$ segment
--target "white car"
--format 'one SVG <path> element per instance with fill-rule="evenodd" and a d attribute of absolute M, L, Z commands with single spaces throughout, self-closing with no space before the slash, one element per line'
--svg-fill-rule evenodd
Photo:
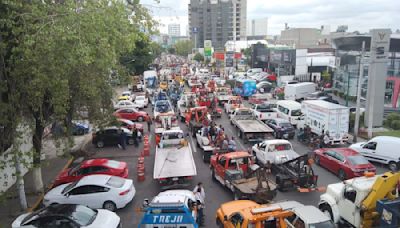
<path fill-rule="evenodd" d="M 300 156 L 293 149 L 292 145 L 289 141 L 280 139 L 276 139 L 272 140 L 266 140 L 260 143 L 256 144 L 252 147 L 253 154 L 257 155 L 256 156 L 257 163 L 262 165 L 266 165 L 269 161 L 270 164 L 280 164 L 293 159 L 294 159 Z"/>
<path fill-rule="evenodd" d="M 19 216 L 12 224 L 12 228 L 54 227 L 71 227 L 94 228 L 121 228 L 120 217 L 116 213 L 102 209 L 92 209 L 83 205 L 71 204 L 56 204 L 41 209 L 37 211 L 26 213 Z"/>
<path fill-rule="evenodd" d="M 136 105 L 138 106 L 136 107 L 142 108 L 146 108 L 148 104 L 148 99 L 144 96 L 136 96 L 134 103 Z"/>
<path fill-rule="evenodd" d="M 85 205 L 94 209 L 101 208 L 107 209 L 114 212 L 117 209 L 125 207 L 130 202 L 131 202 L 136 192 L 132 179 L 126 179 L 119 177 L 107 175 L 90 175 L 84 177 L 76 182 L 60 185 L 50 190 L 44 197 L 43 204 L 46 206 L 54 204 L 80 204 Z"/>
<path fill-rule="evenodd" d="M 120 100 L 122 101 L 118 101 L 114 106 L 114 108 L 115 110 L 125 108 L 144 108 L 142 107 L 136 103 L 126 100 Z"/>

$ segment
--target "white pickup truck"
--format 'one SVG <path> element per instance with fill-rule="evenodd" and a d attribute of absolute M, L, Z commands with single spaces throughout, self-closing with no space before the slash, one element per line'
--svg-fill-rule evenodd
<path fill-rule="evenodd" d="M 202 157 L 204 162 L 209 162 L 212 154 L 213 154 L 214 150 L 215 150 L 218 148 L 216 147 L 210 143 L 210 141 L 203 131 L 205 129 L 203 128 L 196 133 L 196 136 L 197 146 L 202 149 L 203 155 Z"/>
<path fill-rule="evenodd" d="M 272 106 L 262 103 L 264 104 L 253 104 L 251 110 L 252 110 L 255 117 L 259 120 L 264 121 L 266 120 L 278 118 L 278 114 L 277 113 L 273 108 Z"/>
<path fill-rule="evenodd" d="M 276 139 L 272 140 L 266 140 L 260 143 L 256 144 L 252 147 L 253 154 L 257 155 L 256 156 L 257 163 L 264 165 L 268 162 L 273 165 L 280 164 L 286 161 L 288 161 L 296 158 L 300 156 L 294 151 L 290 142 L 286 140 Z"/>
<path fill-rule="evenodd" d="M 227 101 L 228 102 L 224 103 L 224 108 L 225 112 L 229 115 L 230 114 L 237 108 L 239 108 L 243 106 L 242 102 L 241 97 L 237 96 L 230 96 Z"/>
<path fill-rule="evenodd" d="M 162 189 L 181 187 L 185 187 L 189 186 L 191 181 L 197 174 L 196 167 L 190 145 L 186 141 L 183 131 L 180 129 L 175 129 L 171 130 L 167 130 L 162 132 L 159 143 L 156 148 L 155 159 L 153 174 L 153 178 L 159 182 Z"/>

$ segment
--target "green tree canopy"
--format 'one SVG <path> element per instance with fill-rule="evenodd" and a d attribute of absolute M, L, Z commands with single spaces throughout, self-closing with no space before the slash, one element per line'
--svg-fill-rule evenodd
<path fill-rule="evenodd" d="M 179 41 L 174 45 L 175 51 L 176 49 L 176 54 L 187 57 L 188 54 L 192 53 L 193 43 L 191 40 L 182 40 L 184 41 Z"/>
<path fill-rule="evenodd" d="M 197 52 L 193 58 L 195 61 L 202 62 L 204 61 L 204 56 L 202 54 L 198 53 Z"/>

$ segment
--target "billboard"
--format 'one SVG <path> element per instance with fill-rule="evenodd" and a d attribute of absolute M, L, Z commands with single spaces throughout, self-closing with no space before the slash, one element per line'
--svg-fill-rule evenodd
<path fill-rule="evenodd" d="M 234 65 L 234 59 L 235 53 L 233 52 L 226 52 L 225 55 L 225 67 L 233 67 Z"/>
<path fill-rule="evenodd" d="M 212 56 L 212 41 L 210 40 L 204 40 L 204 52 L 205 56 L 209 56 L 208 57 Z"/>

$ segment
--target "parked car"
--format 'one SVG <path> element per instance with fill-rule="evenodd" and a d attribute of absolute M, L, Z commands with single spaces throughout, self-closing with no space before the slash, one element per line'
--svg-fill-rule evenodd
<path fill-rule="evenodd" d="M 120 124 L 123 127 L 128 129 L 132 131 L 132 129 L 136 127 L 136 129 L 138 129 L 142 134 L 144 130 L 143 126 L 144 125 L 140 123 L 136 123 L 132 121 L 125 119 L 117 119 L 117 120 Z"/>
<path fill-rule="evenodd" d="M 314 100 L 319 98 L 320 97 L 332 97 L 325 91 L 315 91 L 315 92 L 308 94 L 308 96 L 304 99 L 307 100 Z"/>
<path fill-rule="evenodd" d="M 90 129 L 89 124 L 78 122 L 73 121 L 71 127 L 71 131 L 69 132 L 73 135 L 84 135 L 88 133 Z M 52 124 L 51 131 L 52 135 L 58 136 L 65 135 L 65 127 L 61 124 L 59 122 L 55 122 Z"/>
<path fill-rule="evenodd" d="M 124 109 L 120 109 L 114 112 L 114 115 L 119 118 L 126 119 L 133 121 L 137 121 L 141 122 L 147 119 L 148 115 L 149 114 L 143 111 L 140 111 L 135 108 L 122 108 Z"/>
<path fill-rule="evenodd" d="M 137 107 L 142 108 L 146 108 L 148 105 L 148 98 L 145 97 L 147 96 L 136 96 L 134 103 Z"/>
<path fill-rule="evenodd" d="M 60 185 L 52 189 L 44 195 L 43 204 L 47 206 L 54 204 L 82 204 L 94 209 L 103 208 L 112 211 L 125 207 L 134 198 L 136 191 L 132 180 L 110 175 L 90 175 L 74 182 Z"/>
<path fill-rule="evenodd" d="M 365 172 L 376 172 L 376 168 L 365 158 L 361 154 L 354 150 L 349 148 L 322 148 L 314 151 L 314 155 L 315 163 L 329 170 L 338 176 L 342 180 L 350 179 L 356 177 L 363 176 Z"/>
<path fill-rule="evenodd" d="M 28 228 L 39 227 L 44 228 L 50 227 L 87 228 L 121 228 L 120 217 L 116 213 L 102 209 L 92 209 L 83 205 L 73 204 L 56 204 L 34 211 L 23 214 L 16 218 L 12 224 L 12 228 Z"/>
<path fill-rule="evenodd" d="M 266 124 L 274 130 L 274 137 L 278 139 L 284 138 L 287 139 L 293 139 L 295 134 L 295 129 L 291 123 L 287 120 L 279 118 L 275 118 L 273 119 L 268 119 L 266 120 Z"/>
<path fill-rule="evenodd" d="M 72 168 L 66 169 L 64 170 L 56 177 L 54 185 L 57 186 L 59 185 L 76 181 L 88 175 L 97 174 L 104 174 L 126 178 L 128 177 L 128 172 L 127 163 L 108 159 L 99 158 L 97 159 L 92 159 L 83 161 L 82 163 Z"/>
<path fill-rule="evenodd" d="M 119 102 L 120 101 L 123 100 L 127 100 L 131 101 L 134 100 L 134 95 L 130 92 L 132 91 L 125 91 L 123 92 L 122 92 L 121 96 L 118 97 Z"/>
<path fill-rule="evenodd" d="M 400 138 L 396 137 L 388 136 L 379 136 L 373 138 L 367 142 L 356 143 L 351 145 L 350 148 L 355 150 L 360 153 L 369 160 L 375 162 L 381 163 L 383 164 L 387 164 L 389 169 L 392 171 L 397 171 L 400 167 L 400 150 L 399 152 L 400 144 Z"/>
<path fill-rule="evenodd" d="M 131 101 L 127 100 L 122 100 L 118 101 L 114 106 L 114 109 L 117 110 L 117 109 L 130 108 L 144 108 L 139 106 L 141 105 L 139 105 Z"/>
<path fill-rule="evenodd" d="M 99 130 L 93 134 L 92 139 L 92 144 L 96 145 L 99 149 L 105 146 L 115 146 L 119 144 L 120 142 L 120 129 L 117 127 L 111 127 Z M 134 144 L 134 138 L 133 140 L 131 131 L 125 128 L 121 128 L 127 135 L 127 144 L 131 145 Z"/>

